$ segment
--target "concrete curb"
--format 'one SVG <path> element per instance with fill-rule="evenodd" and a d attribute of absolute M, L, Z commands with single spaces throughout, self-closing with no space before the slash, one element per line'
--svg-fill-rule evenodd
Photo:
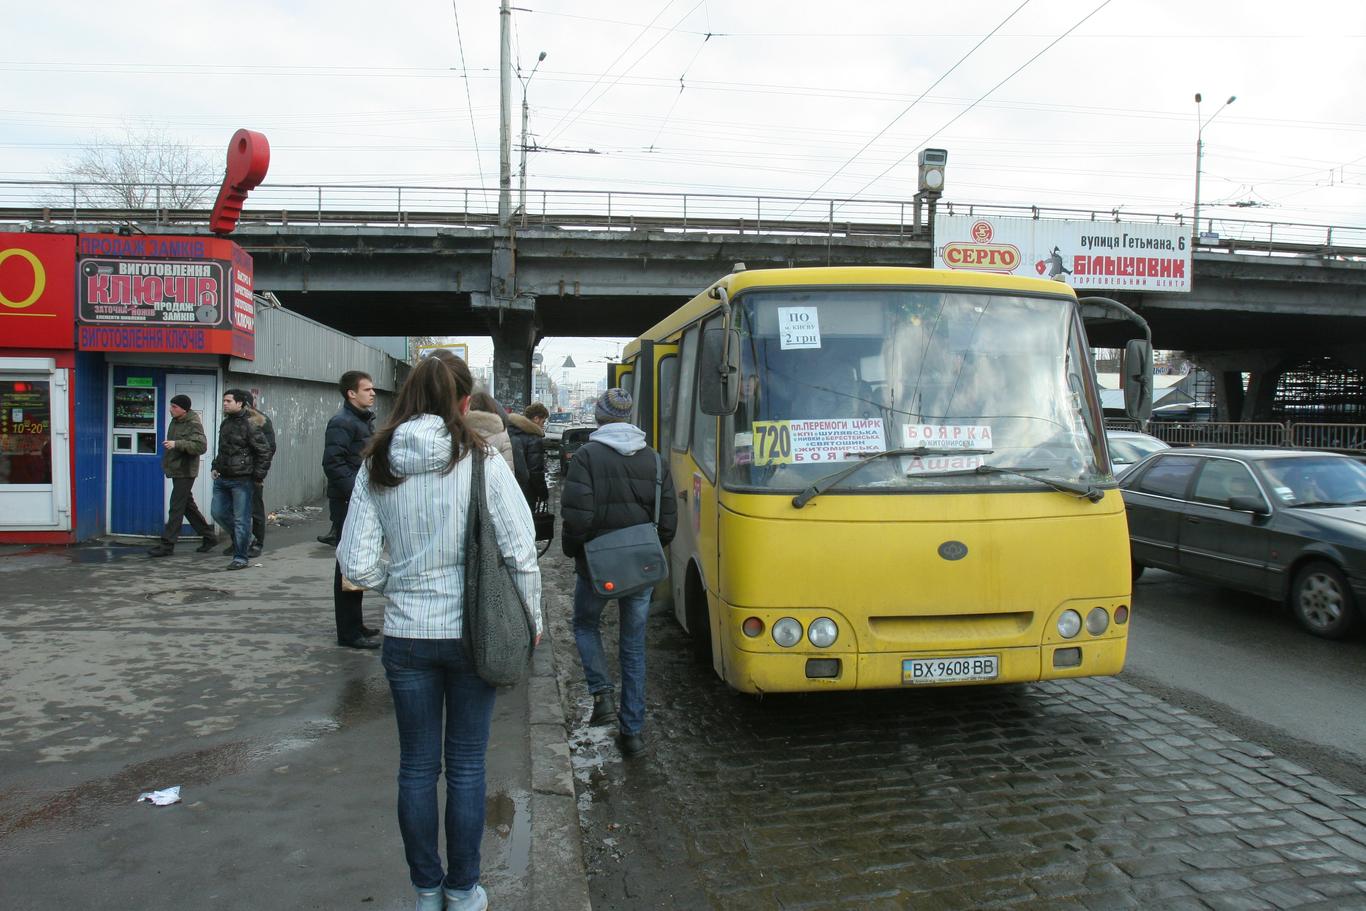
<path fill-rule="evenodd" d="M 531 840 L 531 908 L 535 911 L 591 911 L 582 840 L 567 733 L 568 728 L 555 665 L 554 649 L 547 622 L 546 634 L 536 652 L 529 681 L 531 769 L 532 773 Z"/>

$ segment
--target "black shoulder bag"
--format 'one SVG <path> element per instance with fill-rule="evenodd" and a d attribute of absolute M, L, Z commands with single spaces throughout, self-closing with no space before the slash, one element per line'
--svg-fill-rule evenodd
<path fill-rule="evenodd" d="M 653 452 L 656 464 L 654 512 L 652 521 L 607 532 L 585 543 L 584 554 L 590 581 L 597 595 L 614 598 L 630 595 L 651 588 L 667 576 L 667 564 L 658 533 L 658 525 L 662 486 L 662 460 L 657 452 Z"/>

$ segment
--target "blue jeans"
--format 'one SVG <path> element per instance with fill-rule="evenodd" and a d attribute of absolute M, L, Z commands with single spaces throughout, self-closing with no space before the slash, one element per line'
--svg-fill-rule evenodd
<path fill-rule="evenodd" d="M 652 591 L 647 590 L 617 599 L 619 608 L 619 661 L 622 679 L 618 717 L 620 732 L 625 735 L 641 734 L 645 718 L 645 632 Z M 588 579 L 576 575 L 573 626 L 575 639 L 590 694 L 596 695 L 613 692 L 613 683 L 606 660 L 599 627 L 602 613 L 611 598 L 599 596 Z"/>
<path fill-rule="evenodd" d="M 214 478 L 211 512 L 216 523 L 230 532 L 234 546 L 234 562 L 247 562 L 251 538 L 252 506 L 255 486 L 252 477 Z"/>
<path fill-rule="evenodd" d="M 431 640 L 384 637 L 382 660 L 393 698 L 400 741 L 400 768 L 398 778 L 398 817 L 412 884 L 423 891 L 443 885 L 452 890 L 468 890 L 478 883 L 480 871 L 480 847 L 485 821 L 485 759 L 496 690 L 478 677 L 460 639 Z M 444 876 L 439 849 L 437 780 L 442 771 L 443 739 L 447 786 L 445 816 L 447 871 Z"/>

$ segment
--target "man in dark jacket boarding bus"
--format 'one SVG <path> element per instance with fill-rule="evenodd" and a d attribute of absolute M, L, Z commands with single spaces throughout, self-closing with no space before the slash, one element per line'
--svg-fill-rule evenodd
<path fill-rule="evenodd" d="M 622 678 L 620 713 L 613 700 L 614 689 L 599 629 L 602 612 L 611 598 L 598 595 L 589 579 L 584 544 L 608 532 L 653 521 L 658 467 L 662 474 L 659 502 L 658 533 L 661 545 L 668 546 L 677 528 L 677 504 L 668 464 L 646 445 L 644 431 L 629 423 L 633 399 L 625 389 L 613 388 L 604 392 L 595 405 L 595 417 L 599 426 L 571 461 L 562 492 L 563 552 L 577 561 L 573 624 L 575 639 L 594 706 L 590 724 L 599 725 L 618 719 L 620 745 L 624 755 L 631 756 L 644 752 L 645 676 L 645 631 L 652 589 L 617 598 L 620 616 L 619 657 Z"/>

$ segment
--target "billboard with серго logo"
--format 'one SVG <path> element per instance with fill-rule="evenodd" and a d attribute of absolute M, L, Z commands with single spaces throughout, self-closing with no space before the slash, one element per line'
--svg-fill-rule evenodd
<path fill-rule="evenodd" d="M 1191 288 L 1191 258 L 1189 228 L 1176 224 L 1111 222 L 948 215 L 936 214 L 934 226 L 934 267 L 944 269 L 994 273 L 1057 280 L 1078 289 L 1147 290 L 1188 293 Z"/>

